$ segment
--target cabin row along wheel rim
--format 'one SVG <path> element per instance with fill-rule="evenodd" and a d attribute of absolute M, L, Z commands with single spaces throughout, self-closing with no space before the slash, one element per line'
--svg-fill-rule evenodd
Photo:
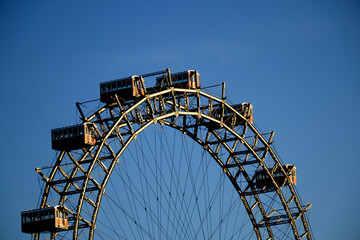
<path fill-rule="evenodd" d="M 244 208 L 252 227 L 253 234 L 248 235 L 247 238 L 267 239 L 288 239 L 312 238 L 306 218 L 306 208 L 300 201 L 292 185 L 278 186 L 270 173 L 271 169 L 277 168 L 285 174 L 285 171 L 271 146 L 273 134 L 260 134 L 253 125 L 237 112 L 224 100 L 198 90 L 170 89 L 149 95 L 130 104 L 124 104 L 118 101 L 113 104 L 103 105 L 87 116 L 84 122 L 94 122 L 99 141 L 97 145 L 86 149 L 60 152 L 54 166 L 46 176 L 39 171 L 46 182 L 40 208 L 56 204 L 64 205 L 68 210 L 71 227 L 69 232 L 60 232 L 56 234 L 35 234 L 34 239 L 41 239 L 42 235 L 53 239 L 60 238 L 65 235 L 64 239 L 93 239 L 97 226 L 96 222 L 103 196 L 106 195 L 106 186 L 114 169 L 118 165 L 122 155 L 142 131 L 154 124 L 168 126 L 182 132 L 190 139 L 194 140 L 216 162 L 218 167 L 228 179 L 227 184 L 232 186 Z M 230 111 L 239 118 L 243 119 L 244 124 L 237 126 L 231 126 L 224 124 L 223 119 L 215 119 L 213 115 L 213 106 L 217 106 Z M 259 168 L 265 171 L 274 184 L 275 189 L 256 189 L 254 171 Z M 220 151 L 225 154 L 219 155 Z M 122 239 L 126 238 L 117 236 Z"/>

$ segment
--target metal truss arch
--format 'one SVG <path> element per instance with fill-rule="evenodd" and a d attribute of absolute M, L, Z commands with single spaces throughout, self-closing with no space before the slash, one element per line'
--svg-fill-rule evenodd
<path fill-rule="evenodd" d="M 286 175 L 284 168 L 271 146 L 273 133 L 266 137 L 255 128 L 250 122 L 223 99 L 214 96 L 198 89 L 194 90 L 174 88 L 172 87 L 163 91 L 154 93 L 132 102 L 124 103 L 120 102 L 118 97 L 116 103 L 103 105 L 87 117 L 81 112 L 83 122 L 94 122 L 99 142 L 94 146 L 78 151 L 60 152 L 56 162 L 47 178 L 40 169 L 36 169 L 46 183 L 40 207 L 43 208 L 50 205 L 48 198 L 50 191 L 59 195 L 59 204 L 65 206 L 68 198 L 76 198 L 76 208 L 66 207 L 73 220 L 71 228 L 73 232 L 73 239 L 78 239 L 79 229 L 84 228 L 89 228 L 89 239 L 93 239 L 96 220 L 106 185 L 116 164 L 123 153 L 136 136 L 151 125 L 157 123 L 171 127 L 184 133 L 200 145 L 220 166 L 238 193 L 253 226 L 257 239 L 277 239 L 277 232 L 273 230 L 280 225 L 285 225 L 291 228 L 293 239 L 312 238 L 305 214 L 308 208 L 302 205 L 291 183 L 284 186 L 278 186 L 271 171 L 278 169 Z M 213 107 L 214 103 L 222 109 L 226 109 L 245 123 L 240 126 L 231 126 L 223 122 L 223 117 L 217 119 L 213 114 Z M 256 189 L 254 169 L 263 169 L 268 175 L 275 187 L 271 189 Z M 282 209 L 271 209 L 269 204 L 264 201 L 264 195 L 273 194 L 271 198 Z M 94 168 L 101 169 L 103 176 L 99 178 L 92 175 Z M 91 213 L 86 216 L 82 213 L 84 204 L 92 208 Z M 110 142 L 111 138 L 118 142 L 120 149 L 113 149 Z M 65 170 L 63 166 L 65 157 L 70 166 L 70 170 Z M 198 132 L 200 128 L 206 131 L 206 136 L 199 136 Z M 224 158 L 219 156 L 220 151 L 227 152 L 228 156 Z M 39 239 L 39 234 L 35 234 L 34 239 Z M 251 166 L 251 173 L 246 169 Z M 50 237 L 55 240 L 55 233 Z M 287 192 L 285 196 L 284 188 Z M 284 236 L 289 236 L 287 232 Z"/>

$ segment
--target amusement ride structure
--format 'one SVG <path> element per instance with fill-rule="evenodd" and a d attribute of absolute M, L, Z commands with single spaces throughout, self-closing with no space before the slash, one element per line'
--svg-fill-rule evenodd
<path fill-rule="evenodd" d="M 35 169 L 44 182 L 41 199 L 37 209 L 22 212 L 22 231 L 31 234 L 33 239 L 221 239 L 313 239 L 308 220 L 308 211 L 312 205 L 303 202 L 296 190 L 296 169 L 294 165 L 282 163 L 273 146 L 274 132 L 260 132 L 254 123 L 252 104 L 246 103 L 233 105 L 226 101 L 225 83 L 218 85 L 214 92 L 210 92 L 208 87 L 201 87 L 198 71 L 191 70 L 172 74 L 167 70 L 100 83 L 100 99 L 76 104 L 80 121 L 75 125 L 51 130 L 52 148 L 57 151 L 53 166 Z M 151 79 L 156 83 L 148 86 Z"/>

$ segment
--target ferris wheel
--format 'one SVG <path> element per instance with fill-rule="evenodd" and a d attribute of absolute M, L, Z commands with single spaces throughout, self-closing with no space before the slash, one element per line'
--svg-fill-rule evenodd
<path fill-rule="evenodd" d="M 296 169 L 294 165 L 281 163 L 273 146 L 274 131 L 262 133 L 253 124 L 253 108 L 250 103 L 230 104 L 226 100 L 224 83 L 215 93 L 201 87 L 199 73 L 193 70 L 170 74 L 170 69 L 158 72 L 108 81 L 100 84 L 100 100 L 76 104 L 81 120 L 78 124 L 52 130 L 52 148 L 57 151 L 53 166 L 35 169 L 45 183 L 38 209 L 22 212 L 22 232 L 31 233 L 33 239 L 213 239 L 313 239 L 308 220 L 308 211 L 312 205 L 303 203 L 296 190 Z M 155 85 L 149 87 L 148 79 L 155 79 Z"/>

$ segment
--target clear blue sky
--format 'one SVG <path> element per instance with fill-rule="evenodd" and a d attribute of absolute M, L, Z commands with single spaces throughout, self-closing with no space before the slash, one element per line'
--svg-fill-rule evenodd
<path fill-rule="evenodd" d="M 316 239 L 357 239 L 360 234 L 359 179 L 360 160 L 359 156 L 360 80 L 360 2 L 347 0 L 339 1 L 282 0 L 266 1 L 161 1 L 18 1 L 0 0 L 0 52 L 1 160 L 0 239 L 29 239 L 28 235 L 22 234 L 20 230 L 20 211 L 36 207 L 40 191 L 34 167 L 50 165 L 56 153 L 51 150 L 50 129 L 71 124 L 75 121 L 75 102 L 98 98 L 100 82 L 130 75 L 156 71 L 169 67 L 173 72 L 196 68 L 200 73 L 203 84 L 211 85 L 225 81 L 232 102 L 250 102 L 254 105 L 255 122 L 264 131 L 275 130 L 276 147 L 283 161 L 296 164 L 298 171 L 298 189 L 303 200 L 313 204 L 309 221 Z"/>

